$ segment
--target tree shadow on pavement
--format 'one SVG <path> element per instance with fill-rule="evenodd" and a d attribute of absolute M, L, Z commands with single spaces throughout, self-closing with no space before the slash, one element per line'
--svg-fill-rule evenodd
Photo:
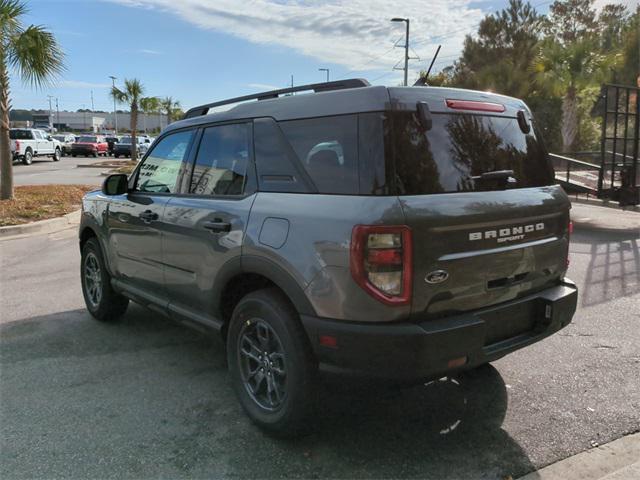
<path fill-rule="evenodd" d="M 640 292 L 640 233 L 616 233 L 591 231 L 587 234 L 577 231 L 571 238 L 572 248 L 582 253 L 588 253 L 590 257 L 584 284 L 579 286 L 581 302 L 582 306 L 587 307 L 610 301 L 621 296 L 629 296 Z"/>
<path fill-rule="evenodd" d="M 510 475 L 515 478 L 535 469 L 524 450 L 501 427 L 508 405 L 507 389 L 498 371 L 490 365 L 452 379 L 442 379 L 416 387 L 399 388 L 334 379 L 320 383 L 312 434 L 292 441 L 267 436 L 249 422 L 230 389 L 222 343 L 174 324 L 141 307 L 132 306 L 121 322 L 109 325 L 92 320 L 82 309 L 8 323 L 0 327 L 0 422 L 3 426 L 0 443 L 0 475 L 4 478 L 39 477 L 92 478 L 218 478 L 229 477 L 272 478 L 504 478 Z"/>

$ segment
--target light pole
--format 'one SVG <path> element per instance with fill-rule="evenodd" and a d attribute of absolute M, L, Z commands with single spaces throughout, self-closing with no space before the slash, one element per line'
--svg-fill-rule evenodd
<path fill-rule="evenodd" d="M 49 104 L 49 130 L 51 134 L 53 131 L 52 111 L 52 104 L 51 102 L 54 97 L 51 95 L 47 95 L 48 100 Z"/>
<path fill-rule="evenodd" d="M 60 123 L 59 110 L 58 97 L 55 98 L 56 102 L 56 114 L 57 122 L 56 122 L 58 126 L 57 128 L 60 128 Z"/>
<path fill-rule="evenodd" d="M 405 50 L 404 75 L 404 86 L 408 86 L 408 71 L 409 49 L 409 28 L 410 20 L 407 18 L 402 18 L 396 17 L 391 19 L 392 22 L 406 22 L 406 31 L 405 46 L 404 44 Z"/>
<path fill-rule="evenodd" d="M 329 78 L 330 70 L 329 68 L 320 68 L 317 70 L 321 71 L 325 71 L 326 73 L 326 82 L 329 82 Z"/>
<path fill-rule="evenodd" d="M 116 104 L 116 100 L 114 96 L 113 98 L 113 102 L 114 106 L 113 110 L 114 118 L 114 135 L 117 136 L 117 121 Z M 112 85 L 114 89 L 115 87 L 115 80 L 118 78 L 114 76 L 110 76 L 108 77 L 112 79 Z"/>

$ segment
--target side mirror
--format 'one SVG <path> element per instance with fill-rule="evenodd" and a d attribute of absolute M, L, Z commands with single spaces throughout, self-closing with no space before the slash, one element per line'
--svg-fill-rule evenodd
<path fill-rule="evenodd" d="M 128 180 L 127 175 L 123 174 L 114 174 L 107 177 L 104 181 L 102 187 L 102 191 L 104 194 L 109 196 L 120 195 L 127 193 L 128 189 Z"/>
<path fill-rule="evenodd" d="M 47 135 L 46 139 L 49 141 L 53 141 L 51 140 L 53 139 L 51 135 Z"/>

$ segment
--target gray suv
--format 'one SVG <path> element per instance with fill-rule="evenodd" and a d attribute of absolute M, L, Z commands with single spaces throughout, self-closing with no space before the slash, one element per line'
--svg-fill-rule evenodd
<path fill-rule="evenodd" d="M 226 343 L 230 377 L 243 408 L 256 424 L 273 432 L 295 432 L 306 425 L 312 407 L 318 371 L 374 377 L 381 381 L 416 382 L 475 368 L 540 340 L 568 325 L 576 309 L 577 287 L 566 276 L 570 232 L 569 199 L 557 184 L 538 130 L 526 105 L 521 100 L 483 92 L 432 87 L 386 88 L 355 79 L 285 89 L 203 105 L 189 110 L 184 119 L 168 126 L 130 176 L 111 175 L 101 189 L 84 197 L 80 235 L 82 288 L 88 310 L 97 320 L 112 321 L 124 314 L 130 300 L 189 325 L 221 334 Z M 225 112 L 210 113 L 210 108 L 237 103 Z"/>

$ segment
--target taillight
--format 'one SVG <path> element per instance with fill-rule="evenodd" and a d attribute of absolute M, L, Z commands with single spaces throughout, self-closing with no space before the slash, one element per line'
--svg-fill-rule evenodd
<path fill-rule="evenodd" d="M 389 305 L 405 305 L 410 303 L 412 283 L 412 237 L 410 228 L 406 226 L 378 226 L 358 225 L 353 228 L 351 242 L 350 262 L 351 272 L 354 279 L 364 290 L 378 300 Z"/>
<path fill-rule="evenodd" d="M 15 150 L 18 151 L 20 150 L 20 143 L 17 139 L 15 142 Z"/>
<path fill-rule="evenodd" d="M 446 104 L 448 108 L 460 110 L 472 110 L 479 111 L 496 112 L 500 113 L 505 111 L 505 106 L 501 104 L 489 102 L 478 101 L 464 100 L 446 99 Z"/>

